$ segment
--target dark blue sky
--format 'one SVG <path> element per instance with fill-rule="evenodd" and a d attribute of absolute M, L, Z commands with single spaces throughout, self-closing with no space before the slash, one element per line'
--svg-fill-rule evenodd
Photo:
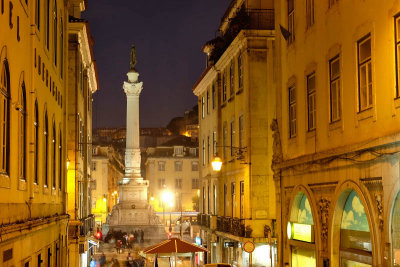
<path fill-rule="evenodd" d="M 129 69 L 129 53 L 132 42 L 136 45 L 138 62 L 136 68 L 140 74 L 139 79 L 145 83 L 140 99 L 140 119 L 141 127 L 151 127 L 166 126 L 170 119 L 176 116 L 182 116 L 184 111 L 193 107 L 197 100 L 190 90 L 205 68 L 205 56 L 201 51 L 202 44 L 215 37 L 221 18 L 229 4 L 230 0 L 90 0 L 83 17 L 89 20 L 92 35 L 95 41 L 94 52 L 98 67 L 99 75 L 99 90 L 94 96 L 94 106 L 93 113 L 94 127 L 113 127 L 124 126 L 126 122 L 126 98 L 122 88 L 123 81 L 126 80 L 126 73 Z"/>

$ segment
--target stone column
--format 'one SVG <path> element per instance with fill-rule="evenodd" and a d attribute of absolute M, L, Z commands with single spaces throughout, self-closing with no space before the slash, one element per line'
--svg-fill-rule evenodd
<path fill-rule="evenodd" d="M 139 135 L 140 137 L 139 128 L 139 96 L 143 88 L 143 82 L 138 82 L 138 78 L 139 74 L 135 70 L 131 70 L 127 73 L 128 81 L 124 81 L 123 88 L 127 96 L 127 112 L 126 135 L 125 167 L 124 183 L 130 183 L 131 180 L 144 180 L 141 176 L 141 170 L 140 166 L 141 162 Z"/>

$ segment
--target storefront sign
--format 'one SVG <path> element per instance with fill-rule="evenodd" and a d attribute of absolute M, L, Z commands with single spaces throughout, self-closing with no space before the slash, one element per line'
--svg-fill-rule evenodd
<path fill-rule="evenodd" d="M 224 247 L 234 247 L 234 243 L 236 242 L 226 241 L 224 243 Z"/>
<path fill-rule="evenodd" d="M 202 239 L 199 237 L 195 237 L 195 243 L 200 246 L 202 245 Z"/>
<path fill-rule="evenodd" d="M 301 224 L 297 223 L 289 222 L 287 228 L 287 234 L 289 239 L 290 239 L 307 242 L 314 242 L 314 232 L 313 225 L 305 224 Z"/>

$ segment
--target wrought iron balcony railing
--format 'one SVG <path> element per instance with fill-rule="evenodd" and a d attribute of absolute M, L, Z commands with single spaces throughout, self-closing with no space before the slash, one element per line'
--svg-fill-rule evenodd
<path fill-rule="evenodd" d="M 81 219 L 80 220 L 82 224 L 80 227 L 80 236 L 87 236 L 91 234 L 92 234 L 94 229 L 95 223 L 94 215 L 89 215 L 88 217 Z"/>

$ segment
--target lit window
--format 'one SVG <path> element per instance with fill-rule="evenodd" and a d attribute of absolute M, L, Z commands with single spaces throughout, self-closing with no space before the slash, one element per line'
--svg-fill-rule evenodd
<path fill-rule="evenodd" d="M 316 126 L 316 98 L 315 77 L 315 73 L 313 73 L 307 76 L 307 91 L 308 119 L 308 131 L 310 131 L 315 130 Z"/>
<path fill-rule="evenodd" d="M 290 138 L 295 137 L 297 132 L 296 112 L 296 103 L 295 86 L 291 86 L 293 87 L 289 87 L 289 134 Z"/>
<path fill-rule="evenodd" d="M 371 51 L 371 39 L 369 33 L 367 36 L 358 41 L 358 79 L 359 87 L 358 85 L 359 91 L 358 89 L 359 97 L 359 111 L 362 111 L 372 107 L 372 74 Z"/>
<path fill-rule="evenodd" d="M 339 56 L 337 56 L 330 60 L 330 114 L 331 122 L 334 122 L 340 120 L 341 116 L 341 106 L 340 85 L 340 63 Z"/>

